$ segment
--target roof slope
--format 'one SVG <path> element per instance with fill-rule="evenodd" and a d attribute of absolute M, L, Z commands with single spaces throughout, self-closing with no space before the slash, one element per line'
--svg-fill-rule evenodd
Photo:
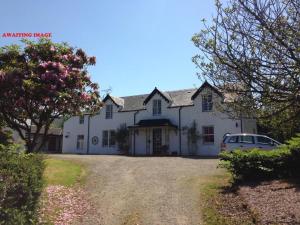
<path fill-rule="evenodd" d="M 193 103 L 191 97 L 198 90 L 195 88 L 191 88 L 193 89 L 188 89 L 172 91 L 162 92 L 166 97 L 167 95 L 169 99 L 170 97 L 171 103 L 170 107 L 186 106 L 194 104 Z M 121 99 L 124 99 L 124 106 L 122 110 L 120 111 L 131 111 L 136 110 L 145 109 L 144 101 L 146 100 L 149 95 L 150 94 L 145 94 L 141 95 L 129 96 L 121 97 Z"/>

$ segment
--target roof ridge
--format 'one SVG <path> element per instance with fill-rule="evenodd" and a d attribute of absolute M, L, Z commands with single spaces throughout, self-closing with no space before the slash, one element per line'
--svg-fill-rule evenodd
<path fill-rule="evenodd" d="M 162 91 L 163 90 L 156 88 L 163 93 L 167 93 L 169 94 L 171 92 L 186 91 L 191 90 L 195 90 L 199 89 L 195 87 L 193 88 L 178 89 L 174 90 Z M 131 95 L 119 97 L 119 98 L 134 97 L 143 96 L 147 96 L 153 92 L 149 92 L 151 93 L 139 94 L 135 95 Z"/>

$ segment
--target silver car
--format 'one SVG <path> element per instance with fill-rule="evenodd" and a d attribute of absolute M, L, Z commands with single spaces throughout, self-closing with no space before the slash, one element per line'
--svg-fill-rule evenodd
<path fill-rule="evenodd" d="M 224 135 L 224 138 L 222 143 L 221 144 L 221 151 L 232 151 L 236 149 L 245 150 L 255 148 L 266 150 L 271 150 L 275 148 L 279 145 L 281 144 L 281 143 L 267 136 L 263 135 L 253 134 L 242 133 L 240 134 L 228 134 Z"/>

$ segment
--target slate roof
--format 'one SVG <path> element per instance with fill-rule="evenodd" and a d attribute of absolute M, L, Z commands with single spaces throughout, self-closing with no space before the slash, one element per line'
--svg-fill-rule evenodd
<path fill-rule="evenodd" d="M 48 135 L 55 135 L 59 136 L 63 134 L 63 132 L 62 128 L 54 127 L 50 127 L 48 131 Z M 36 131 L 36 126 L 32 125 L 31 129 L 31 133 L 35 133 Z M 44 132 L 44 128 L 42 128 L 39 133 L 39 134 L 43 134 Z"/>
<path fill-rule="evenodd" d="M 170 91 L 162 92 L 163 94 L 169 98 L 171 102 L 170 107 L 174 107 L 183 106 L 193 105 L 192 96 L 197 90 L 196 88 L 191 88 L 193 89 L 186 89 L 182 90 Z M 124 105 L 122 109 L 119 111 L 129 111 L 145 109 L 145 105 L 143 104 L 145 100 L 149 95 L 150 94 L 145 94 L 141 95 L 129 96 L 121 97 L 121 99 L 124 99 Z"/>

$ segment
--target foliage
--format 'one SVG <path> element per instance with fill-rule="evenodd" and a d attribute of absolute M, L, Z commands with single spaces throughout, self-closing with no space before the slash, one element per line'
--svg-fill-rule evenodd
<path fill-rule="evenodd" d="M 55 185 L 72 186 L 82 178 L 85 172 L 83 166 L 77 163 L 70 161 L 55 159 L 50 158 L 52 159 L 46 159 L 45 162 L 46 167 L 44 173 L 45 183 L 48 185 Z"/>
<path fill-rule="evenodd" d="M 0 145 L 0 216 L 0 224 L 12 225 L 17 224 L 35 224 L 37 217 L 37 210 L 39 197 L 42 191 L 43 183 L 42 174 L 43 176 L 44 165 L 42 161 L 42 156 L 37 154 L 26 154 L 17 152 L 17 146 L 13 145 L 3 146 L 5 145 Z"/>
<path fill-rule="evenodd" d="M 99 100 L 98 85 L 91 82 L 90 78 L 87 71 L 87 65 L 95 65 L 95 57 L 88 57 L 82 49 L 75 49 L 67 44 L 54 43 L 50 40 L 46 39 L 41 39 L 36 42 L 23 40 L 24 47 L 16 45 L 5 46 L 0 49 L 0 118 L 11 128 L 17 131 L 22 139 L 26 141 L 28 153 L 34 151 L 39 133 L 43 132 L 45 142 L 47 133 L 51 123 L 57 118 L 68 115 L 79 113 L 84 110 L 92 111 L 98 110 Z M 31 136 L 31 125 L 36 127 L 34 134 Z M 29 134 L 27 138 L 25 134 Z"/>
<path fill-rule="evenodd" d="M 0 144 L 6 145 L 11 144 L 12 144 L 12 132 L 9 130 L 5 129 L 5 127 L 4 122 L 0 120 Z"/>
<path fill-rule="evenodd" d="M 209 26 L 204 20 L 204 28 L 191 39 L 203 54 L 194 56 L 193 60 L 201 71 L 200 77 L 211 81 L 221 91 L 233 94 L 237 93 L 235 101 L 226 104 L 223 110 L 231 109 L 239 115 L 256 115 L 265 126 L 269 124 L 272 130 L 278 131 L 286 137 L 290 137 L 300 130 L 300 97 L 299 93 L 300 71 L 300 50 L 299 46 L 300 36 L 300 16 L 299 12 L 300 4 L 299 0 L 280 0 L 276 1 L 270 0 L 261 1 L 253 0 L 230 0 L 224 7 L 220 1 L 216 0 L 216 15 Z M 292 122 L 296 126 L 289 126 Z"/>
<path fill-rule="evenodd" d="M 190 127 L 184 127 L 184 130 L 187 130 L 187 136 L 188 140 L 189 152 L 191 154 L 195 154 L 197 150 L 198 146 L 198 141 L 201 137 L 197 128 L 197 124 L 195 120 L 194 120 L 191 125 Z"/>
<path fill-rule="evenodd" d="M 283 145 L 276 149 L 270 151 L 266 151 L 257 149 L 248 150 L 246 151 L 236 150 L 232 152 L 223 152 L 219 155 L 222 161 L 221 166 L 227 169 L 231 172 L 235 179 L 241 179 L 274 178 L 278 178 L 299 177 L 300 173 L 300 133 L 297 136 L 293 138 L 285 145 Z"/>
<path fill-rule="evenodd" d="M 129 130 L 126 125 L 127 124 L 121 124 L 119 128 L 117 129 L 116 134 L 116 140 L 118 144 L 119 151 L 120 151 L 124 154 L 129 154 Z"/>

